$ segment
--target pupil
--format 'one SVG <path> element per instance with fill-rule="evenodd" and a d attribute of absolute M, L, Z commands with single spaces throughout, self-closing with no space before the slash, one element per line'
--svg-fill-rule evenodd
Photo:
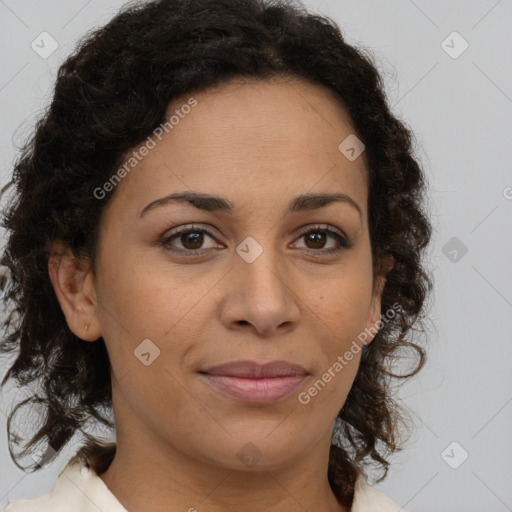
<path fill-rule="evenodd" d="M 202 244 L 202 238 L 203 234 L 201 233 L 190 233 L 183 235 L 186 241 L 184 243 L 182 237 L 182 242 L 184 246 L 191 249 L 195 249 L 199 248 Z M 192 247 L 188 244 L 188 240 L 192 240 Z"/>
<path fill-rule="evenodd" d="M 313 233 L 309 235 L 309 240 L 313 242 L 315 244 L 320 244 L 318 245 L 323 246 L 324 241 L 325 233 Z M 315 248 L 318 248 L 317 245 L 315 245 Z"/>

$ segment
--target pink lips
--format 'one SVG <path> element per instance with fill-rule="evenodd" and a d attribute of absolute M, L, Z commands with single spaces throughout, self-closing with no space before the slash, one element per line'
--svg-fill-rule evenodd
<path fill-rule="evenodd" d="M 250 361 L 237 361 L 216 366 L 201 372 L 201 376 L 211 385 L 223 393 L 242 401 L 252 403 L 269 403 L 274 402 L 290 394 L 300 386 L 309 373 L 301 366 L 283 361 L 274 361 L 263 365 Z"/>

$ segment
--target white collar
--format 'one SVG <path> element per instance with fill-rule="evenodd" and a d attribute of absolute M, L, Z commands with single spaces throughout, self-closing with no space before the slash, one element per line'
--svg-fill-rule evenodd
<path fill-rule="evenodd" d="M 121 504 L 99 476 L 83 462 L 72 459 L 62 471 L 53 490 L 36 498 L 20 500 L 10 503 L 4 512 L 67 512 L 71 510 L 83 512 L 128 512 Z M 364 476 L 360 475 L 356 483 L 353 503 L 350 512 L 406 512 L 383 493 L 370 486 Z"/>

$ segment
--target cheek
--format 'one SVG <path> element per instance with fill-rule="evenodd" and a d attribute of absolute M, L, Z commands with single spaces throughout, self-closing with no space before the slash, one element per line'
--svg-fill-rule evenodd
<path fill-rule="evenodd" d="M 128 369 L 123 368 L 121 377 L 113 381 L 113 395 L 115 402 L 116 412 L 120 417 L 115 419 L 119 425 L 131 425 L 130 428 L 141 429 L 141 433 L 148 427 L 161 438 L 169 440 L 178 440 L 182 449 L 190 453 L 194 450 L 194 446 L 205 442 L 204 428 L 218 436 L 218 424 L 211 419 L 215 416 L 215 410 L 209 411 L 200 405 L 200 401 L 189 392 L 182 376 L 171 368 L 163 358 L 164 350 L 161 355 L 149 367 L 141 364 L 133 365 Z"/>
<path fill-rule="evenodd" d="M 128 373 L 140 376 L 143 385 L 161 389 L 163 381 L 172 390 L 177 384 L 165 373 L 157 373 L 159 367 L 166 368 L 173 374 L 182 371 L 189 361 L 189 354 L 203 337 L 205 320 L 213 315 L 206 308 L 211 307 L 208 301 L 200 299 L 219 281 L 219 276 L 210 272 L 190 278 L 190 267 L 174 265 L 150 258 L 150 254 L 134 251 L 130 254 L 126 251 L 123 257 L 106 259 L 99 275 L 98 311 L 103 335 L 109 354 L 114 374 L 120 379 Z M 144 371 L 151 368 L 151 375 L 146 377 Z M 152 362 L 147 367 L 145 362 Z"/>
<path fill-rule="evenodd" d="M 320 291 L 310 298 L 309 306 L 319 320 L 318 324 L 320 328 L 324 327 L 331 335 L 331 345 L 341 350 L 345 344 L 367 327 L 372 303 L 373 281 L 371 262 L 363 257 L 358 261 L 356 257 L 339 271 L 334 272 L 329 278 L 324 280 L 324 285 Z M 336 343 L 332 343 L 333 336 Z"/>
<path fill-rule="evenodd" d="M 149 424 L 154 424 L 154 428 L 162 428 L 159 424 L 162 418 L 167 418 L 166 428 L 179 430 L 180 421 L 169 421 L 178 413 L 189 412 L 194 403 L 184 386 L 181 366 L 200 337 L 201 324 L 198 320 L 201 314 L 205 314 L 198 300 L 207 290 L 202 293 L 189 283 L 180 283 L 179 273 L 172 274 L 168 267 L 164 268 L 149 264 L 143 255 L 129 257 L 125 256 L 116 266 L 115 259 L 104 266 L 99 280 L 102 284 L 98 297 L 100 321 L 118 391 L 117 398 L 119 409 L 135 411 Z M 197 418 L 197 424 L 201 424 L 201 418 Z"/>
<path fill-rule="evenodd" d="M 339 350 L 329 356 L 329 363 L 323 366 L 311 381 L 299 393 L 294 411 L 294 415 L 301 427 L 301 436 L 309 436 L 313 439 L 317 432 L 325 432 L 326 426 L 332 424 L 345 403 L 356 376 L 359 366 L 360 354 L 352 354 L 350 361 L 343 359 L 343 351 Z"/>
<path fill-rule="evenodd" d="M 315 374 L 313 380 L 303 389 L 298 401 L 305 410 L 312 422 L 319 422 L 317 426 L 328 417 L 333 420 L 345 402 L 358 371 L 362 347 L 361 339 L 367 329 L 372 299 L 373 278 L 370 258 L 365 254 L 358 254 L 345 261 L 343 267 L 332 273 L 331 278 L 322 280 L 325 284 L 317 294 L 309 296 L 309 307 L 314 313 L 311 317 L 314 324 L 312 334 L 316 337 L 318 350 L 316 356 Z"/>
<path fill-rule="evenodd" d="M 111 314 L 111 318 L 105 317 L 107 323 L 116 321 L 115 329 L 123 329 L 136 337 L 161 337 L 168 332 L 193 308 L 201 294 L 201 288 L 206 287 L 207 283 L 192 283 L 177 266 L 156 262 L 150 259 L 150 255 L 141 251 L 126 251 L 119 259 L 112 257 L 104 266 L 99 280 L 101 284 L 98 300 Z"/>

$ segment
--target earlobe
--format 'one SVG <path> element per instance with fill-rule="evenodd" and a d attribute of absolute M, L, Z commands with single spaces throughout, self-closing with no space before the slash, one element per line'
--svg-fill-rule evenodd
<path fill-rule="evenodd" d="M 101 332 L 97 314 L 96 300 L 92 272 L 87 261 L 78 259 L 72 252 L 70 248 L 65 246 L 61 241 L 54 241 L 51 247 L 48 263 L 49 277 L 69 328 L 76 336 L 86 341 L 95 341 L 101 336 Z"/>
<path fill-rule="evenodd" d="M 374 299 L 370 313 L 370 317 L 367 329 L 368 335 L 366 343 L 367 344 L 371 343 L 380 329 L 380 314 L 381 304 L 380 299 Z"/>
<path fill-rule="evenodd" d="M 369 312 L 366 331 L 367 335 L 365 343 L 366 345 L 372 342 L 381 326 L 381 299 L 386 279 L 385 275 L 381 274 L 375 277 L 375 279 L 372 300 Z"/>

